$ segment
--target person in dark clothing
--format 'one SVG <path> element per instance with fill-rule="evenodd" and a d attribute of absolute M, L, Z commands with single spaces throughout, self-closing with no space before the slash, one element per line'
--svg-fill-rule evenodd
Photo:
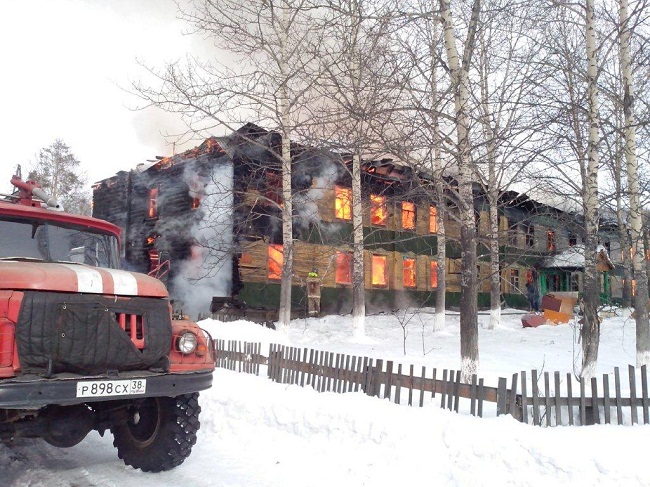
<path fill-rule="evenodd" d="M 537 289 L 533 282 L 526 282 L 526 288 L 527 296 L 531 310 L 535 312 L 540 312 L 539 305 L 539 299 Z"/>

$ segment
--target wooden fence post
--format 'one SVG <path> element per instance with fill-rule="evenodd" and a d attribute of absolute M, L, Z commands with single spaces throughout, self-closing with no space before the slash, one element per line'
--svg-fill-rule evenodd
<path fill-rule="evenodd" d="M 497 397 L 497 416 L 507 414 L 507 409 L 506 405 L 507 399 L 507 378 L 498 378 Z"/>
<path fill-rule="evenodd" d="M 630 388 L 630 396 L 631 414 L 631 418 L 632 424 L 638 423 L 637 409 L 636 392 L 636 381 L 635 370 L 634 366 L 630 365 L 629 364 L 628 369 Z"/>

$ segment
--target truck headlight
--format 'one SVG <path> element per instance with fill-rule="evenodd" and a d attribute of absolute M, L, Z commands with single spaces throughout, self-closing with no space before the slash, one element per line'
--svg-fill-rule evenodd
<path fill-rule="evenodd" d="M 198 344 L 198 339 L 196 335 L 192 332 L 186 331 L 179 335 L 177 341 L 177 347 L 179 351 L 184 354 L 189 354 L 193 352 L 196 348 Z"/>

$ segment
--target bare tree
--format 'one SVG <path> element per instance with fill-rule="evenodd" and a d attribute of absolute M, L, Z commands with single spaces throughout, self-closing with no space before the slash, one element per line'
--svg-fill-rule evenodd
<path fill-rule="evenodd" d="M 189 59 L 184 65 L 179 62 L 169 64 L 162 70 L 149 69 L 158 86 L 135 84 L 135 92 L 150 104 L 166 110 L 184 113 L 191 132 L 203 134 L 226 128 L 232 131 L 250 117 L 280 134 L 280 144 L 264 148 L 270 149 L 281 170 L 282 201 L 278 203 L 282 216 L 282 235 L 283 255 L 281 280 L 279 328 L 284 331 L 289 325 L 291 313 L 291 291 L 293 272 L 293 228 L 291 139 L 298 125 L 305 122 L 303 109 L 313 83 L 305 74 L 315 57 L 306 46 L 318 43 L 311 38 L 317 36 L 315 19 L 318 9 L 307 0 L 285 0 L 243 4 L 235 0 L 197 0 L 190 9 L 183 11 L 181 17 L 198 33 L 214 42 L 214 59 L 208 60 Z M 255 139 L 246 141 L 255 144 Z"/>
<path fill-rule="evenodd" d="M 367 207 L 363 204 L 362 179 L 362 161 L 383 152 L 377 133 L 382 125 L 381 119 L 394 95 L 390 81 L 395 71 L 388 41 L 388 33 L 392 24 L 384 2 L 367 0 L 328 0 L 323 3 L 323 8 L 328 11 L 325 22 L 328 41 L 314 48 L 321 60 L 319 84 L 314 89 L 319 93 L 321 102 L 314 107 L 316 112 L 312 116 L 314 123 L 310 128 L 312 138 L 319 130 L 323 132 L 319 141 L 342 153 L 351 165 L 353 248 L 352 293 L 353 297 L 353 325 L 355 337 L 363 336 L 365 332 L 365 291 L 363 215 Z"/>
<path fill-rule="evenodd" d="M 636 363 L 639 367 L 650 364 L 650 334 L 647 305 L 648 301 L 648 285 L 647 268 L 644 262 L 646 256 L 645 243 L 643 238 L 637 155 L 634 104 L 633 77 L 630 47 L 631 37 L 631 27 L 627 0 L 619 0 L 619 19 L 620 31 L 619 36 L 622 85 L 623 93 L 625 156 L 630 197 L 630 234 L 633 252 L 633 265 L 636 282 L 636 293 L 634 297 L 636 322 Z"/>
<path fill-rule="evenodd" d="M 456 130 L 456 159 L 458 166 L 458 202 L 461 219 L 461 246 L 462 250 L 461 271 L 460 323 L 461 347 L 461 377 L 464 382 L 469 382 L 472 375 L 477 373 L 479 359 L 478 336 L 478 294 L 476 230 L 474 215 L 473 182 L 473 170 L 471 164 L 470 125 L 469 107 L 470 91 L 469 71 L 473 53 L 476 46 L 476 36 L 481 8 L 481 0 L 474 0 L 461 59 L 457 50 L 452 11 L 449 0 L 440 0 L 440 9 L 443 25 L 443 35 L 452 88 L 454 95 L 454 110 Z"/>

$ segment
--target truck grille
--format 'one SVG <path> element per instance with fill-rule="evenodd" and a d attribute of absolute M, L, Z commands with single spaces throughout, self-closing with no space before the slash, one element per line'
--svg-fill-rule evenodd
<path fill-rule="evenodd" d="M 111 371 L 148 370 L 166 370 L 169 366 L 169 356 L 172 339 L 169 303 L 166 299 L 143 297 L 122 297 L 30 291 L 25 293 L 16 327 L 16 335 L 19 359 L 23 372 L 48 374 L 62 372 L 69 372 L 85 374 L 102 374 Z"/>
<path fill-rule="evenodd" d="M 116 319 L 121 329 L 125 331 L 139 351 L 144 349 L 144 327 L 142 315 L 122 313 L 115 313 Z"/>

